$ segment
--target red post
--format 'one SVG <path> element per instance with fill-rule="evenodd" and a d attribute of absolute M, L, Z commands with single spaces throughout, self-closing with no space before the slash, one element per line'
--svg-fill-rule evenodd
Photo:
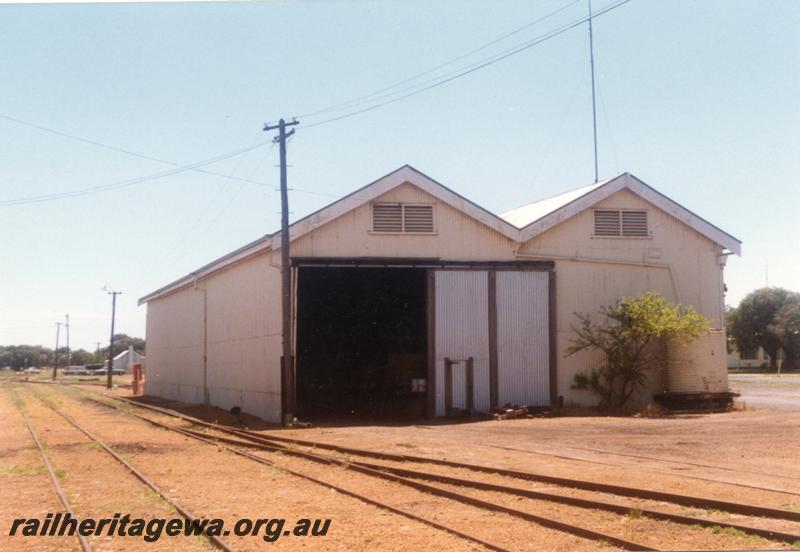
<path fill-rule="evenodd" d="M 133 365 L 133 370 L 132 391 L 133 395 L 139 395 L 143 391 L 142 386 L 142 366 L 139 362 Z"/>

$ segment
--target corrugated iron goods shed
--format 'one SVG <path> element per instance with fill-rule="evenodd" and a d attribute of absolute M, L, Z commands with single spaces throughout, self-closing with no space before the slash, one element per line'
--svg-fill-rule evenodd
<path fill-rule="evenodd" d="M 677 381 L 681 391 L 727 391 L 724 350 L 723 269 L 727 253 L 740 253 L 740 241 L 628 174 L 531 204 L 497 216 L 407 165 L 296 222 L 290 228 L 293 292 L 293 337 L 295 386 L 281 389 L 280 234 L 265 236 L 140 299 L 147 307 L 147 394 L 229 408 L 234 406 L 272 421 L 282 420 L 282 392 L 293 412 L 306 417 L 415 417 L 444 415 L 451 409 L 485 410 L 508 403 L 546 406 L 559 402 L 588 403 L 593 397 L 570 388 L 575 374 L 594 365 L 598 358 L 588 353 L 563 358 L 571 337 L 574 312 L 593 313 L 623 297 L 654 290 L 671 300 L 694 307 L 711 320 L 715 331 L 691 346 L 669 354 L 670 375 L 652 376 L 647 397 Z"/>

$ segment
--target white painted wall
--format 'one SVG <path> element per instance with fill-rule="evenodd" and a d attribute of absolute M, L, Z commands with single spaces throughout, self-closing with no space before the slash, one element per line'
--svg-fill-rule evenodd
<path fill-rule="evenodd" d="M 208 294 L 208 384 L 210 404 L 227 409 L 237 405 L 244 411 L 272 421 L 280 421 L 280 361 L 281 349 L 280 254 L 268 253 L 259 255 L 213 275 L 203 282 Z M 273 259 L 278 266 L 270 265 Z"/>
<path fill-rule="evenodd" d="M 436 235 L 371 235 L 371 207 L 366 203 L 292 242 L 292 257 L 429 257 L 447 260 L 504 261 L 532 258 L 556 259 L 558 392 L 567 402 L 592 403 L 596 400 L 585 392 L 570 390 L 575 373 L 595 364 L 597 355 L 583 354 L 565 359 L 563 353 L 572 337 L 573 311 L 595 313 L 601 305 L 614 304 L 620 297 L 655 290 L 672 300 L 693 306 L 710 319 L 717 329 L 723 326 L 722 272 L 717 260 L 722 248 L 625 189 L 600 202 L 599 207 L 648 209 L 652 237 L 647 239 L 613 238 L 592 239 L 593 221 L 591 209 L 580 213 L 521 245 L 406 182 L 376 200 L 435 204 Z M 207 384 L 210 403 L 225 408 L 238 405 L 245 411 L 278 423 L 280 408 L 280 250 L 256 254 L 179 290 L 148 302 L 146 393 L 189 402 L 203 403 L 203 374 L 204 296 L 207 292 Z M 650 392 L 660 390 L 664 380 L 659 374 L 652 379 Z"/>
<path fill-rule="evenodd" d="M 498 233 L 410 184 L 406 183 L 379 197 L 376 202 L 434 203 L 434 223 L 436 230 L 435 235 L 388 235 L 367 233 L 372 224 L 370 203 L 363 205 L 316 230 L 301 237 L 291 244 L 292 257 L 430 257 L 451 260 L 514 260 L 513 251 L 516 242 Z"/>
<path fill-rule="evenodd" d="M 722 269 L 718 262 L 721 247 L 628 190 L 622 190 L 597 204 L 595 208 L 616 208 L 647 209 L 651 238 L 592 238 L 594 221 L 592 209 L 583 211 L 523 244 L 519 250 L 521 254 L 556 260 L 558 375 L 558 394 L 563 396 L 566 403 L 589 403 L 594 400 L 588 392 L 571 389 L 575 374 L 597 365 L 600 359 L 597 354 L 580 353 L 565 359 L 564 354 L 573 336 L 572 326 L 577 322 L 573 312 L 595 314 L 602 305 L 614 305 L 620 297 L 637 295 L 646 291 L 657 291 L 671 301 L 691 306 L 710 319 L 714 328 L 724 328 Z M 639 399 L 643 403 L 655 392 L 663 389 L 663 374 L 653 373 L 648 388 Z M 725 364 L 724 356 L 715 356 L 708 362 Z M 707 370 L 718 372 L 712 365 Z"/>
<path fill-rule="evenodd" d="M 541 271 L 496 271 L 497 308 L 498 407 L 509 403 L 513 405 L 550 406 L 549 298 L 548 293 L 549 273 Z"/>
<path fill-rule="evenodd" d="M 488 271 L 437 270 L 435 274 L 435 350 L 435 372 L 436 414 L 443 417 L 446 413 L 445 396 L 445 357 L 458 362 L 453 368 L 452 395 L 454 408 L 467 408 L 467 358 L 473 357 L 474 391 L 474 407 L 480 411 L 490 411 L 490 377 L 488 307 Z"/>
<path fill-rule="evenodd" d="M 148 360 L 147 375 L 145 383 L 145 393 L 170 399 L 196 403 L 202 402 L 203 294 L 189 287 L 180 291 L 163 297 L 148 303 L 146 325 L 146 355 Z"/>
<path fill-rule="evenodd" d="M 192 403 L 204 403 L 203 371 L 204 319 L 206 323 L 207 376 L 206 381 L 209 404 L 227 409 L 237 405 L 244 411 L 271 421 L 280 421 L 280 265 L 271 266 L 272 258 L 279 264 L 281 256 L 269 253 L 261 253 L 170 294 L 148 302 L 147 335 L 148 370 L 144 393 Z"/>

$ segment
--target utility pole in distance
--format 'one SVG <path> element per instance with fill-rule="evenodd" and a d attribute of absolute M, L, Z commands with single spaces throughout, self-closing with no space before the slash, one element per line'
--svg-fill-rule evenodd
<path fill-rule="evenodd" d="M 100 342 L 96 342 L 96 354 L 95 358 L 96 362 L 100 362 L 101 357 L 100 356 Z"/>
<path fill-rule="evenodd" d="M 123 293 L 120 291 L 110 291 L 105 287 L 102 289 L 112 296 L 112 310 L 111 327 L 107 373 L 107 389 L 111 389 L 112 387 L 113 354 L 114 328 L 115 324 L 115 314 L 116 296 Z"/>
<path fill-rule="evenodd" d="M 60 332 L 61 322 L 56 322 L 57 329 L 56 336 L 56 342 L 54 352 L 53 372 L 52 379 L 55 380 L 57 376 L 58 357 L 59 339 Z"/>
<path fill-rule="evenodd" d="M 280 145 L 280 182 L 281 204 L 281 258 L 282 294 L 282 346 L 281 369 L 281 396 L 282 420 L 285 426 L 292 423 L 295 410 L 295 395 L 294 374 L 291 350 L 291 273 L 289 247 L 289 221 L 286 152 L 286 139 L 296 131 L 286 132 L 286 128 L 300 124 L 296 119 L 288 123 L 282 117 L 276 125 L 265 124 L 263 130 L 268 131 L 278 129 L 279 134 L 272 140 Z"/>
<path fill-rule="evenodd" d="M 69 314 L 65 314 L 66 322 L 65 326 L 66 332 L 66 337 L 67 357 L 67 361 L 66 365 L 68 369 L 71 364 L 71 360 L 70 337 L 70 333 Z"/>

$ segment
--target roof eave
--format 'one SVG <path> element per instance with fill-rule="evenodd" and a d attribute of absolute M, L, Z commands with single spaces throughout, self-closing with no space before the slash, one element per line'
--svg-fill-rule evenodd
<path fill-rule="evenodd" d="M 410 183 L 456 209 L 475 219 L 509 239 L 515 242 L 519 240 L 519 229 L 498 216 L 450 189 L 409 165 L 405 165 L 289 225 L 290 240 L 293 241 L 352 210 L 371 201 L 404 183 Z M 212 262 L 189 274 L 139 299 L 138 304 L 143 304 L 189 285 L 193 282 L 261 250 L 278 250 L 281 246 L 281 232 L 268 235 Z"/>
<path fill-rule="evenodd" d="M 348 212 L 377 198 L 404 183 L 410 183 L 434 197 L 480 222 L 514 242 L 519 239 L 519 229 L 498 216 L 409 165 L 405 165 L 305 217 L 293 223 L 289 229 L 290 241 L 294 241 L 300 237 L 315 230 Z M 271 246 L 274 251 L 281 247 L 281 231 L 271 234 Z"/>
<path fill-rule="evenodd" d="M 215 260 L 192 272 L 140 298 L 137 303 L 139 306 L 153 300 L 178 290 L 191 284 L 197 280 L 223 269 L 230 265 L 260 252 L 270 250 L 270 241 L 271 235 L 266 235 Z"/>
<path fill-rule="evenodd" d="M 543 233 L 556 225 L 589 208 L 617 192 L 626 188 L 659 208 L 678 220 L 691 227 L 712 241 L 737 255 L 741 255 L 741 241 L 681 205 L 648 185 L 630 173 L 623 173 L 599 187 L 594 189 L 523 227 L 520 231 L 520 241 L 523 243 Z"/>

